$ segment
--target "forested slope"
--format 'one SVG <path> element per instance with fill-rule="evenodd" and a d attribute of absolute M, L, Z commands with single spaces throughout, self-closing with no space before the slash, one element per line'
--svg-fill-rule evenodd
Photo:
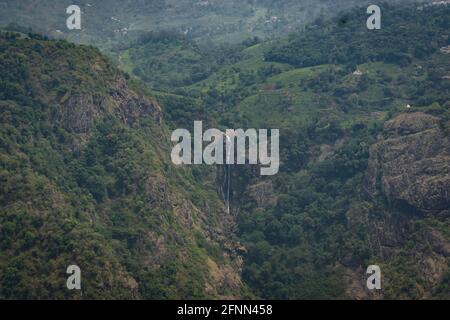
<path fill-rule="evenodd" d="M 0 33 L 0 156 L 0 298 L 96 298 L 177 298 L 238 297 L 243 293 L 238 271 L 240 263 L 232 235 L 233 221 L 228 217 L 214 189 L 214 184 L 199 183 L 188 169 L 173 168 L 169 158 L 170 147 L 161 109 L 157 102 L 143 92 L 128 86 L 127 77 L 94 48 L 74 45 L 63 41 L 49 41 L 36 36 Z M 82 269 L 82 292 L 66 289 L 66 268 L 74 263 Z M 197 169 L 197 174 L 210 175 L 209 170 Z"/>
<path fill-rule="evenodd" d="M 1 84 L 1 232 L 0 297 L 73 297 L 64 290 L 65 266 L 79 261 L 88 272 L 85 297 L 169 298 L 254 297 L 273 299 L 425 299 L 450 297 L 449 135 L 450 103 L 450 5 L 398 6 L 382 5 L 382 30 L 366 30 L 366 8 L 361 7 L 332 19 L 317 19 L 302 31 L 277 40 L 248 39 L 226 47 L 215 44 L 206 47 L 177 32 L 142 32 L 131 42 L 115 44 L 112 56 L 126 74 L 119 71 L 93 48 L 8 34 L 2 36 Z M 204 120 L 207 126 L 222 128 L 280 128 L 280 174 L 262 178 L 256 166 L 231 166 L 231 216 L 227 215 L 220 197 L 224 187 L 224 169 L 211 167 L 175 168 L 170 163 L 169 128 L 191 128 L 194 120 Z M 381 266 L 383 289 L 372 293 L 366 289 L 366 267 L 372 264 Z M 292 2 L 280 1 L 279 8 Z"/>

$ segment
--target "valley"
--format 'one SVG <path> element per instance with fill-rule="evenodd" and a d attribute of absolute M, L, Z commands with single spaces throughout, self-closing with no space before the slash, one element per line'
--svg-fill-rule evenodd
<path fill-rule="evenodd" d="M 35 2 L 26 0 L 17 6 L 3 0 L 0 20 L 5 28 L 0 35 L 0 151 L 0 298 L 129 299 L 448 299 L 450 295 L 450 139 L 450 55 L 446 49 L 450 44 L 450 5 L 424 5 L 420 2 L 398 1 L 381 4 L 383 27 L 379 30 L 366 30 L 366 3 L 355 1 L 179 1 L 102 1 L 102 5 L 82 3 L 87 27 L 78 33 L 56 34 L 64 22 L 65 14 L 52 16 L 49 12 L 65 12 L 65 2 L 39 1 L 35 20 L 24 14 Z M 279 173 L 269 176 L 260 176 L 261 165 L 173 165 L 171 133 L 178 128 L 194 133 L 196 121 L 202 121 L 203 128 L 226 132 L 227 128 L 279 129 Z M 83 294 L 64 290 L 64 277 L 57 276 L 69 261 L 77 261 L 83 271 Z M 366 267 L 377 264 L 383 272 L 382 290 L 369 291 L 366 286 Z M 28 34 L 26 26 L 46 35 Z"/>

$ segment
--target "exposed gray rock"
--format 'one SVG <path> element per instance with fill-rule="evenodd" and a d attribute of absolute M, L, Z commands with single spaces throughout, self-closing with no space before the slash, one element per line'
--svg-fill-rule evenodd
<path fill-rule="evenodd" d="M 145 97 L 142 97 L 130 89 L 123 78 L 119 77 L 108 83 L 110 91 L 108 96 L 91 95 L 87 93 L 83 94 L 72 94 L 69 92 L 59 100 L 60 107 L 56 111 L 56 120 L 61 121 L 64 128 L 70 132 L 81 134 L 90 134 L 96 124 L 104 115 L 107 112 L 114 114 L 125 124 L 131 127 L 138 127 L 142 118 L 148 116 L 152 117 L 158 124 L 161 124 L 162 113 L 161 108 L 156 102 Z"/>
<path fill-rule="evenodd" d="M 431 298 L 433 291 L 443 278 L 449 267 L 450 242 L 447 235 L 425 219 L 433 214 L 433 219 L 444 220 L 449 218 L 450 188 L 450 143 L 448 135 L 441 129 L 439 118 L 419 112 L 400 114 L 385 124 L 384 131 L 376 144 L 371 147 L 368 167 L 363 187 L 369 196 L 383 195 L 392 204 L 399 203 L 409 205 L 401 207 L 408 210 L 393 211 L 381 209 L 373 213 L 369 220 L 369 246 L 385 266 L 383 278 L 385 289 L 398 280 L 399 274 L 393 271 L 389 266 L 407 263 L 411 263 L 411 272 L 417 272 L 423 281 L 417 283 L 416 296 L 425 299 Z M 426 215 L 409 215 L 413 212 L 419 212 Z M 417 225 L 418 221 L 427 227 L 422 228 Z M 409 250 L 406 246 L 414 246 L 414 250 Z"/>
<path fill-rule="evenodd" d="M 374 195 L 380 192 L 391 202 L 398 201 L 403 201 L 418 210 L 425 212 L 438 212 L 449 208 L 450 204 L 450 143 L 449 138 L 439 126 L 440 119 L 420 112 L 399 115 L 385 124 L 385 136 L 370 149 L 370 157 L 364 187 L 369 194 Z"/>

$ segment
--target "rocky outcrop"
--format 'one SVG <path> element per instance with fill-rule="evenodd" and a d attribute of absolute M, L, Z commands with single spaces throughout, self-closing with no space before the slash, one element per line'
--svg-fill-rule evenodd
<path fill-rule="evenodd" d="M 389 121 L 385 125 L 383 137 L 370 149 L 370 157 L 364 186 L 369 195 L 383 194 L 391 203 L 396 202 L 405 203 L 417 210 L 423 212 L 440 212 L 450 207 L 450 143 L 449 138 L 439 126 L 440 119 L 436 117 L 419 112 L 401 114 Z"/>
<path fill-rule="evenodd" d="M 132 127 L 138 127 L 140 121 L 143 117 L 150 116 L 159 124 L 161 124 L 162 118 L 162 114 L 161 107 L 154 101 L 146 97 L 142 97 L 130 89 L 122 77 L 118 77 L 105 84 L 109 89 L 109 94 L 103 96 L 95 94 L 86 93 L 82 94 L 74 94 L 67 92 L 57 103 L 61 106 L 55 111 L 56 120 L 61 121 L 65 129 L 71 132 L 82 134 L 89 134 L 98 122 L 106 112 L 111 113 L 118 117 L 123 123 Z"/>
<path fill-rule="evenodd" d="M 132 126 L 138 126 L 141 118 L 146 116 L 150 116 L 159 124 L 161 124 L 162 118 L 162 111 L 160 106 L 155 102 L 145 97 L 141 97 L 130 89 L 123 78 L 119 78 L 112 85 L 110 91 L 112 110 L 125 124 Z"/>
<path fill-rule="evenodd" d="M 389 207 L 379 207 L 369 216 L 368 240 L 371 250 L 384 266 L 384 288 L 404 285 L 402 279 L 407 275 L 393 271 L 397 269 L 412 273 L 416 279 L 423 279 L 416 282 L 413 289 L 406 290 L 407 294 L 398 298 L 413 298 L 427 299 L 432 298 L 435 289 L 439 284 L 450 267 L 450 241 L 440 225 L 449 218 L 450 196 L 450 143 L 448 135 L 442 128 L 442 119 L 420 112 L 400 114 L 386 123 L 377 143 L 371 147 L 368 166 L 363 187 L 368 195 L 374 198 L 381 196 L 388 200 Z M 381 292 L 385 298 L 393 298 L 388 291 Z M 408 271 L 403 270 L 408 263 Z"/>

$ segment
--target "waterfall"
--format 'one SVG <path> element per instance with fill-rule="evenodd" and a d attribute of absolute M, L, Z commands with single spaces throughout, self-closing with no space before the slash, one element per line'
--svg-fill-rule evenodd
<path fill-rule="evenodd" d="M 230 161 L 231 149 L 227 148 L 227 152 L 226 163 L 227 167 L 226 172 L 227 178 L 226 176 L 227 188 L 227 194 L 225 202 L 227 207 L 227 213 L 230 214 L 230 199 L 231 179 L 231 164 L 232 162 Z M 225 134 L 227 141 L 227 145 L 231 145 L 231 138 L 227 135 Z"/>

